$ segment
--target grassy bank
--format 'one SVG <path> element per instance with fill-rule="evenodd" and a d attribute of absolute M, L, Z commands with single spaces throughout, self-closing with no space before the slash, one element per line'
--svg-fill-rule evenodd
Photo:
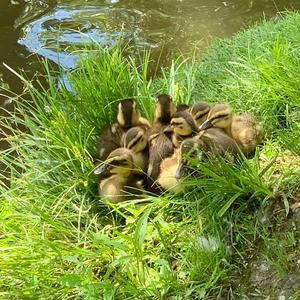
<path fill-rule="evenodd" d="M 290 206 L 299 199 L 300 151 L 299 147 L 300 109 L 300 15 L 290 14 L 279 20 L 265 23 L 240 33 L 231 39 L 218 41 L 199 59 L 177 60 L 155 80 L 147 78 L 149 57 L 147 53 L 140 59 L 124 59 L 119 48 L 112 51 L 100 50 L 91 56 L 83 58 L 80 67 L 69 76 L 74 91 L 58 90 L 55 76 L 49 75 L 50 88 L 46 90 L 23 81 L 35 103 L 15 100 L 18 110 L 0 122 L 11 134 L 6 139 L 12 148 L 0 154 L 11 173 L 11 187 L 1 186 L 0 215 L 0 296 L 7 299 L 171 299 L 223 299 L 240 295 L 248 295 L 256 289 L 249 284 L 249 264 L 254 257 L 262 255 L 272 266 L 279 282 L 294 268 L 299 254 L 299 227 L 285 226 L 291 214 Z M 143 115 L 151 119 L 153 115 L 154 96 L 162 92 L 169 92 L 177 102 L 191 103 L 204 99 L 210 102 L 230 102 L 237 112 L 253 112 L 265 126 L 266 142 L 251 160 L 246 161 L 239 167 L 226 164 L 222 161 L 196 166 L 206 177 L 186 180 L 191 192 L 179 197 L 168 195 L 152 198 L 145 204 L 129 203 L 108 207 L 96 196 L 98 179 L 93 174 L 94 167 L 92 160 L 96 156 L 95 141 L 104 126 L 114 120 L 118 98 L 133 97 L 137 99 Z M 279 295 L 278 287 L 273 283 L 269 295 Z"/>

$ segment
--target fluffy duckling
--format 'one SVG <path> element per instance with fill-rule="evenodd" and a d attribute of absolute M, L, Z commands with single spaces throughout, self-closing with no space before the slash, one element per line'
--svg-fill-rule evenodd
<path fill-rule="evenodd" d="M 131 127 L 136 126 L 145 126 L 146 128 L 150 128 L 150 124 L 148 120 L 145 118 L 141 117 L 140 113 L 136 106 L 136 103 L 134 99 L 128 98 L 130 99 L 125 99 L 120 102 L 118 106 L 118 110 L 117 119 L 118 122 L 123 128 L 128 129 Z"/>
<path fill-rule="evenodd" d="M 183 191 L 183 188 L 180 181 L 180 176 L 178 176 L 177 171 L 179 167 L 180 157 L 181 156 L 180 149 L 175 149 L 175 151 L 171 157 L 167 157 L 161 162 L 159 175 L 157 179 L 157 183 L 158 183 L 160 187 L 167 191 L 177 194 Z"/>
<path fill-rule="evenodd" d="M 218 104 L 212 108 L 208 114 L 207 120 L 198 128 L 201 130 L 205 130 L 212 127 L 221 129 L 234 139 L 243 153 L 247 156 L 251 155 L 255 150 L 256 146 L 261 142 L 262 134 L 262 129 L 261 125 L 255 117 L 255 116 L 248 114 L 237 116 L 233 116 L 232 107 L 228 104 Z"/>
<path fill-rule="evenodd" d="M 199 103 L 195 103 L 189 110 L 189 111 L 193 117 L 198 127 L 203 124 L 206 120 L 211 107 L 210 106 L 207 102 L 197 102 Z"/>
<path fill-rule="evenodd" d="M 141 117 L 140 113 L 136 107 L 136 102 L 132 99 L 124 99 L 118 104 L 117 123 L 112 124 L 105 128 L 100 136 L 97 140 L 97 146 L 99 155 L 99 159 L 102 161 L 106 160 L 110 152 L 120 147 L 123 134 L 131 127 L 136 126 L 143 126 L 146 128 L 150 128 L 150 124 L 147 119 Z"/>
<path fill-rule="evenodd" d="M 173 193 L 178 193 L 183 192 L 183 187 L 181 183 L 181 178 L 188 174 L 185 171 L 185 166 L 188 164 L 185 160 L 185 156 L 190 155 L 193 151 L 193 155 L 199 151 L 199 147 L 200 139 L 196 138 L 189 138 L 182 141 L 179 148 L 175 150 L 172 156 L 164 159 L 160 166 L 160 173 L 157 182 L 164 190 L 169 191 Z"/>
<path fill-rule="evenodd" d="M 189 155 L 193 152 L 198 149 L 198 139 L 192 138 L 187 139 L 183 140 L 178 149 L 175 149 L 174 154 L 170 157 L 164 159 L 161 164 L 160 169 L 160 173 L 157 181 L 160 186 L 165 190 L 169 191 L 176 194 L 184 191 L 183 187 L 181 183 L 181 178 L 187 175 L 184 171 L 184 165 L 185 167 L 184 158 L 185 155 Z"/>
<path fill-rule="evenodd" d="M 176 106 L 173 102 L 172 97 L 166 94 L 162 94 L 158 96 L 157 95 L 156 103 L 155 116 L 154 125 L 156 124 L 167 125 L 170 123 L 171 119 L 175 114 L 177 110 Z"/>
<path fill-rule="evenodd" d="M 225 133 L 224 131 L 217 128 L 211 128 L 204 131 L 200 132 L 196 139 L 198 139 L 198 148 L 209 156 L 213 156 L 218 155 L 223 157 L 233 162 L 235 157 L 239 151 L 239 148 L 235 140 Z"/>
<path fill-rule="evenodd" d="M 132 151 L 133 155 L 134 165 L 135 169 L 135 173 L 142 173 L 147 171 L 148 163 L 149 150 L 148 147 L 148 139 L 146 130 L 143 127 L 137 126 L 129 129 L 123 136 L 123 147 L 128 149 Z"/>
<path fill-rule="evenodd" d="M 129 149 L 123 148 L 118 148 L 111 152 L 108 157 L 104 164 L 103 164 L 96 169 L 95 174 L 105 174 L 107 177 L 101 180 L 99 186 L 99 194 L 104 197 L 109 201 L 113 203 L 134 199 L 143 192 L 142 180 L 139 176 L 133 173 L 134 164 L 133 153 Z"/>
<path fill-rule="evenodd" d="M 198 127 L 190 113 L 187 111 L 180 111 L 175 114 L 175 115 L 171 120 L 170 125 L 166 128 L 165 128 L 164 132 L 173 132 L 172 139 L 173 143 L 176 148 L 179 148 L 180 144 L 182 140 L 196 135 L 199 131 Z"/>
<path fill-rule="evenodd" d="M 179 148 L 175 150 L 174 154 L 170 157 L 164 159 L 160 166 L 160 173 L 157 182 L 165 190 L 175 193 L 179 193 L 183 191 L 183 187 L 180 179 L 188 175 L 188 161 L 186 156 L 202 161 L 205 159 L 209 159 L 214 156 L 219 155 L 233 162 L 234 161 L 234 157 L 238 152 L 238 147 L 234 140 L 221 130 L 219 129 L 212 128 L 198 134 L 198 135 L 185 139 L 182 141 Z"/>
<path fill-rule="evenodd" d="M 182 177 L 187 175 L 186 168 L 188 166 L 188 162 L 184 158 L 184 154 L 196 159 L 200 162 L 206 159 L 210 159 L 216 156 L 221 156 L 233 162 L 235 157 L 238 152 L 238 147 L 235 141 L 224 132 L 220 129 L 210 128 L 200 133 L 192 138 L 185 139 L 181 144 L 180 148 L 181 154 L 179 160 L 179 164 L 178 168 L 176 172 L 178 178 Z"/>
<path fill-rule="evenodd" d="M 185 139 L 181 144 L 180 147 L 180 156 L 178 156 L 178 162 L 177 167 L 175 173 L 175 179 L 179 179 L 186 176 L 189 172 L 186 172 L 186 168 L 188 165 L 188 161 L 186 160 L 186 156 L 192 157 L 195 158 L 195 156 L 198 160 L 202 160 L 202 154 L 200 149 L 201 141 L 196 137 L 192 138 Z"/>
<path fill-rule="evenodd" d="M 160 165 L 163 159 L 172 155 L 174 151 L 174 147 L 169 133 L 165 133 L 164 130 L 169 124 L 172 118 L 176 112 L 176 107 L 172 100 L 170 96 L 166 94 L 162 94 L 157 97 L 156 103 L 155 118 L 153 126 L 150 132 L 149 141 L 149 163 L 147 173 L 149 178 L 148 187 L 149 190 L 155 193 L 159 192 L 159 188 L 156 186 L 155 182 L 159 175 L 160 171 Z"/>

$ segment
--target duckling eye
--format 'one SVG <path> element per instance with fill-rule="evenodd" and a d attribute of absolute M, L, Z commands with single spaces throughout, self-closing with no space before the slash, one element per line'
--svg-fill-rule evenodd
<path fill-rule="evenodd" d="M 218 121 L 220 119 L 228 119 L 229 117 L 229 115 L 227 114 L 222 114 L 224 115 L 219 115 L 215 117 L 211 118 L 211 122 L 216 121 Z"/>
<path fill-rule="evenodd" d="M 216 117 L 217 118 L 226 118 L 230 117 L 226 114 L 223 114 Z"/>
<path fill-rule="evenodd" d="M 182 126 L 182 123 L 175 122 L 171 122 L 171 126 L 177 127 Z"/>

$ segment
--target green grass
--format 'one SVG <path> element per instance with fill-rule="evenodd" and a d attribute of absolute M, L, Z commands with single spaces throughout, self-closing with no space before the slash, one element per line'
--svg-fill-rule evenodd
<path fill-rule="evenodd" d="M 45 89 L 42 84 L 29 82 L 23 78 L 24 84 L 33 101 L 16 98 L 16 111 L 0 121 L 3 129 L 12 133 L 5 138 L 11 147 L 1 153 L 1 158 L 10 172 L 10 187 L 1 186 L 0 209 L 0 297 L 10 299 L 171 299 L 222 299 L 252 292 L 251 287 L 238 287 L 240 278 L 254 252 L 269 259 L 281 279 L 294 267 L 288 251 L 300 252 L 294 246 L 294 233 L 289 230 L 284 238 L 269 229 L 275 220 L 281 225 L 290 211 L 290 203 L 299 197 L 300 162 L 299 158 L 300 54 L 300 15 L 292 13 L 276 21 L 265 22 L 229 39 L 217 41 L 201 58 L 177 59 L 154 80 L 147 79 L 150 53 L 144 53 L 141 59 L 125 58 L 119 47 L 109 51 L 100 48 L 83 58 L 79 67 L 68 76 L 74 92 L 57 88 L 55 73 L 45 64 L 49 88 Z M 266 142 L 257 152 L 254 158 L 233 166 L 220 159 L 202 164 L 192 162 L 200 176 L 186 179 L 187 193 L 181 196 L 164 195 L 159 197 L 147 197 L 147 203 L 123 203 L 117 206 L 106 206 L 97 195 L 98 178 L 93 175 L 93 160 L 96 156 L 96 139 L 103 127 L 114 120 L 118 100 L 127 97 L 136 98 L 143 115 L 153 119 L 154 96 L 162 92 L 169 92 L 178 103 L 191 103 L 204 99 L 210 102 L 230 102 L 238 112 L 253 112 L 262 122 L 266 132 Z M 264 214 L 277 204 L 283 213 L 262 222 Z M 215 250 L 201 246 L 205 239 L 215 241 Z M 284 241 L 283 251 L 279 251 L 277 240 Z"/>

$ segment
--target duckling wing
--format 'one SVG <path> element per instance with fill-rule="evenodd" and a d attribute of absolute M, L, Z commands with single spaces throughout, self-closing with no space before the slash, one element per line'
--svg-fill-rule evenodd
<path fill-rule="evenodd" d="M 238 146 L 234 140 L 223 131 L 219 129 L 214 128 L 208 129 L 207 129 L 201 137 L 201 139 L 204 143 L 205 147 L 204 152 L 205 150 L 214 154 L 218 154 L 227 157 L 226 153 L 227 154 L 229 154 L 234 155 L 238 153 Z"/>
<path fill-rule="evenodd" d="M 97 147 L 99 155 L 99 159 L 102 161 L 106 160 L 109 154 L 114 150 L 120 147 L 121 147 L 121 143 L 122 137 L 125 131 L 119 124 L 115 123 L 111 125 L 110 125 L 104 129 L 99 137 L 98 136 L 97 143 Z"/>
<path fill-rule="evenodd" d="M 172 142 L 167 135 L 162 132 L 155 137 L 155 138 L 151 140 L 149 150 L 149 156 L 148 175 L 152 180 L 156 180 L 158 178 L 160 170 L 160 164 L 162 160 L 172 155 L 174 151 L 174 147 Z"/>

